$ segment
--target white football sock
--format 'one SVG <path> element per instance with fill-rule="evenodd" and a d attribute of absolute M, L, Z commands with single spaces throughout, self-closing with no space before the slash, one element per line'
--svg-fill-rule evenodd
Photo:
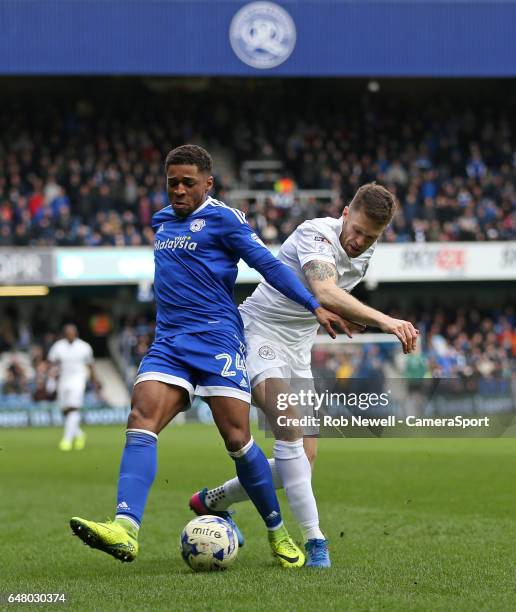
<path fill-rule="evenodd" d="M 77 438 L 82 436 L 83 434 L 83 432 L 81 428 L 80 429 L 81 416 L 81 412 L 79 411 L 77 411 L 78 419 L 77 417 L 76 427 L 74 435 L 74 438 Z"/>
<path fill-rule="evenodd" d="M 303 447 L 303 439 L 299 440 L 292 442 L 276 440 L 274 447 L 274 455 L 277 472 L 283 484 L 290 507 L 302 530 L 305 540 L 314 538 L 319 539 L 325 539 L 319 527 L 319 519 L 317 507 L 311 484 L 311 467 Z"/>
<path fill-rule="evenodd" d="M 227 510 L 232 504 L 249 500 L 248 495 L 236 476 L 222 485 L 208 491 L 205 498 L 207 506 L 211 509 L 217 511 Z M 281 481 L 275 465 L 275 460 L 272 458 L 268 460 L 270 465 L 275 489 L 282 489 Z"/>
<path fill-rule="evenodd" d="M 64 428 L 63 440 L 68 442 L 72 442 L 74 438 L 78 435 L 76 431 L 81 431 L 79 427 L 80 419 L 80 414 L 78 410 L 73 410 L 68 413 L 65 417 Z"/>

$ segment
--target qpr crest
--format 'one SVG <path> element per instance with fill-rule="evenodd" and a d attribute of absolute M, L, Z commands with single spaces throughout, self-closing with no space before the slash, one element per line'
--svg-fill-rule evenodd
<path fill-rule="evenodd" d="M 190 231 L 193 232 L 197 232 L 201 230 L 205 227 L 206 223 L 204 219 L 199 219 L 192 221 L 190 225 Z"/>
<path fill-rule="evenodd" d="M 261 358 L 268 360 L 273 360 L 277 357 L 273 349 L 266 345 L 264 345 L 259 348 L 258 353 Z"/>
<path fill-rule="evenodd" d="M 296 43 L 296 28 L 294 22 L 288 12 L 280 6 L 271 2 L 253 2 L 241 8 L 234 16 L 230 28 L 230 42 L 234 52 L 242 62 L 254 68 L 261 69 L 269 69 L 278 66 L 287 60 L 293 51 Z"/>

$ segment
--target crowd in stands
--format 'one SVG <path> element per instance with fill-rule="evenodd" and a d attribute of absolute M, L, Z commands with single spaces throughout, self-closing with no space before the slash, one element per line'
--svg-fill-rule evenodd
<path fill-rule="evenodd" d="M 154 338 L 156 326 L 154 317 L 147 315 L 148 316 L 128 317 L 121 321 L 121 330 L 118 336 L 117 348 L 125 365 L 125 380 L 129 387 L 134 381 L 135 375 L 141 361 L 148 350 Z"/>
<path fill-rule="evenodd" d="M 338 216 L 361 184 L 375 180 L 387 186 L 396 195 L 400 205 L 397 215 L 382 239 L 388 242 L 405 242 L 510 240 L 516 238 L 516 154 L 513 99 L 503 109 L 481 103 L 475 108 L 471 103 L 454 105 L 450 100 L 433 98 L 418 104 L 367 97 L 357 102 L 350 108 L 343 108 L 334 101 L 321 114 L 313 105 L 300 116 L 295 113 L 278 114 L 267 100 L 262 101 L 262 108 L 252 101 L 260 122 L 236 122 L 233 131 L 235 159 L 247 159 L 256 155 L 257 147 L 261 158 L 283 160 L 291 177 L 302 189 L 328 189 L 340 194 L 336 201 L 324 204 L 313 199 L 303 203 L 284 193 L 261 202 L 246 201 L 238 203 L 268 243 L 282 242 L 301 221 L 314 216 Z"/>
<path fill-rule="evenodd" d="M 516 370 L 516 311 L 513 306 L 508 305 L 498 310 L 477 307 L 470 305 L 454 308 L 437 305 L 432 308 L 418 308 L 408 311 L 394 304 L 386 310 L 393 316 L 415 321 L 420 333 L 420 351 L 397 360 L 395 365 L 403 377 L 417 379 L 423 378 L 500 379 L 512 379 Z M 314 349 L 313 366 L 336 372 L 337 378 L 374 378 L 393 354 L 392 350 L 376 345 L 366 346 L 360 350 L 347 354 L 330 350 L 326 346 Z"/>
<path fill-rule="evenodd" d="M 516 311 L 513 306 L 508 305 L 497 311 L 472 305 L 450 308 L 439 306 L 432 308 L 415 308 L 409 311 L 394 304 L 387 309 L 392 316 L 403 317 L 415 322 L 421 334 L 421 351 L 397 362 L 401 368 L 400 373 L 409 378 L 511 378 L 516 370 Z M 383 349 L 377 345 L 366 345 L 351 351 L 331 351 L 331 344 L 315 347 L 313 355 L 313 368 L 330 372 L 338 378 L 372 378 L 383 368 L 385 361 L 393 353 L 391 349 Z M 119 335 L 119 349 L 132 369 L 129 376 L 133 375 L 154 336 L 155 324 L 150 318 L 140 317 L 125 320 Z"/>
<path fill-rule="evenodd" d="M 335 193 L 331 200 L 314 198 L 302 200 L 288 190 L 264 199 L 243 199 L 227 202 L 242 209 L 267 244 L 282 242 L 302 220 L 319 216 L 338 216 L 361 184 L 375 180 L 388 186 L 396 195 L 401 207 L 383 239 L 389 242 L 469 240 L 516 240 L 516 163 L 514 94 L 495 96 L 488 102 L 470 95 L 457 101 L 444 97 L 403 101 L 403 97 L 374 95 L 332 99 L 314 94 L 307 98 L 301 85 L 279 95 L 268 95 L 264 88 L 252 93 L 161 95 L 141 91 L 135 95 L 63 97 L 60 101 L 37 98 L 22 105 L 18 97 L 6 98 L 0 120 L 0 246 L 136 246 L 152 244 L 151 214 L 166 205 L 163 160 L 170 147 L 186 142 L 197 142 L 222 149 L 237 169 L 242 161 L 251 159 L 283 161 L 285 176 L 299 189 L 325 189 Z M 237 186 L 224 176 L 217 176 L 215 196 L 228 201 L 228 189 Z"/>
<path fill-rule="evenodd" d="M 20 407 L 52 403 L 56 402 L 59 373 L 59 367 L 49 362 L 47 356 L 51 347 L 61 336 L 59 331 L 63 325 L 58 324 L 53 326 L 56 331 L 50 331 L 44 312 L 36 310 L 33 317 L 29 320 L 19 317 L 11 308 L 0 310 L 0 399 L 2 407 Z M 93 392 L 93 387 L 88 387 L 86 398 L 87 404 L 93 404 L 99 400 Z"/>
<path fill-rule="evenodd" d="M 398 345 L 341 345 L 338 351 L 331 344 L 315 345 L 313 356 L 313 368 L 317 375 L 325 378 L 379 380 L 391 373 L 411 379 L 434 378 L 452 378 L 466 380 L 512 380 L 516 371 L 516 311 L 513 306 L 507 305 L 497 310 L 477 307 L 473 304 L 447 308 L 441 305 L 433 307 L 413 307 L 410 311 L 393 304 L 386 309 L 393 315 L 415 321 L 421 333 L 420 344 L 422 350 L 412 355 L 399 357 Z M 0 398 L 24 398 L 35 402 L 55 400 L 58 371 L 46 359 L 49 348 L 57 338 L 57 334 L 48 332 L 40 333 L 37 327 L 18 323 L 14 317 L 3 316 L 0 331 Z M 120 320 L 114 343 L 128 387 L 132 385 L 139 364 L 154 338 L 155 324 L 151 310 L 144 314 L 126 317 Z"/>
<path fill-rule="evenodd" d="M 46 355 L 51 344 L 44 348 L 45 339 L 30 338 L 30 344 L 27 346 L 3 330 L 0 336 L 0 342 L 4 348 L 3 356 L 0 365 L 3 370 L 0 374 L 0 395 L 3 407 L 8 406 L 12 403 L 13 407 L 38 402 L 51 402 L 56 401 L 58 376 L 58 368 L 46 360 Z M 52 335 L 52 341 L 58 338 Z"/>

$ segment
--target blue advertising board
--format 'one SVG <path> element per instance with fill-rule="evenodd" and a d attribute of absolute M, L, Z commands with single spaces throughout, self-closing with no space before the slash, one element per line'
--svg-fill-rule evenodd
<path fill-rule="evenodd" d="M 515 1 L 413 0 L 282 0 L 278 2 L 246 2 L 232 0 L 1 0 L 0 75 L 83 74 L 290 76 L 516 76 L 516 5 Z"/>

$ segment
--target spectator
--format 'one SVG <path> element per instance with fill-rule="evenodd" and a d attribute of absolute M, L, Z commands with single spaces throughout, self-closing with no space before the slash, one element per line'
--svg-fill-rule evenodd
<path fill-rule="evenodd" d="M 295 182 L 299 189 L 324 189 L 334 191 L 330 202 L 319 197 L 300 201 L 295 192 L 282 193 L 260 202 L 249 198 L 228 202 L 243 209 L 266 243 L 283 242 L 298 224 L 309 217 L 336 216 L 360 184 L 373 180 L 381 181 L 396 193 L 402 208 L 386 238 L 389 242 L 467 240 L 516 240 L 516 171 L 512 125 L 504 110 L 514 104 L 511 89 L 486 100 L 456 99 L 421 99 L 417 102 L 378 95 L 354 99 L 352 107 L 342 103 L 329 108 L 323 91 L 307 98 L 293 85 L 277 96 L 259 87 L 250 96 L 219 92 L 220 112 L 206 113 L 206 94 L 189 92 L 189 105 L 183 105 L 181 95 L 170 98 L 135 86 L 130 96 L 103 91 L 101 105 L 94 91 L 75 101 L 69 96 L 53 107 L 44 98 L 20 103 L 20 97 L 6 98 L 0 125 L 0 150 L 7 152 L 0 159 L 0 246 L 51 245 L 136 246 L 153 244 L 153 233 L 149 226 L 152 213 L 166 204 L 160 152 L 186 140 L 200 142 L 209 134 L 236 172 L 246 159 L 277 160 L 284 165 L 282 175 Z M 215 187 L 226 192 L 237 184 L 226 172 Z M 276 178 L 266 171 L 259 179 L 271 188 Z M 32 123 L 28 138 L 27 116 Z M 324 112 L 316 112 L 319 103 Z"/>

